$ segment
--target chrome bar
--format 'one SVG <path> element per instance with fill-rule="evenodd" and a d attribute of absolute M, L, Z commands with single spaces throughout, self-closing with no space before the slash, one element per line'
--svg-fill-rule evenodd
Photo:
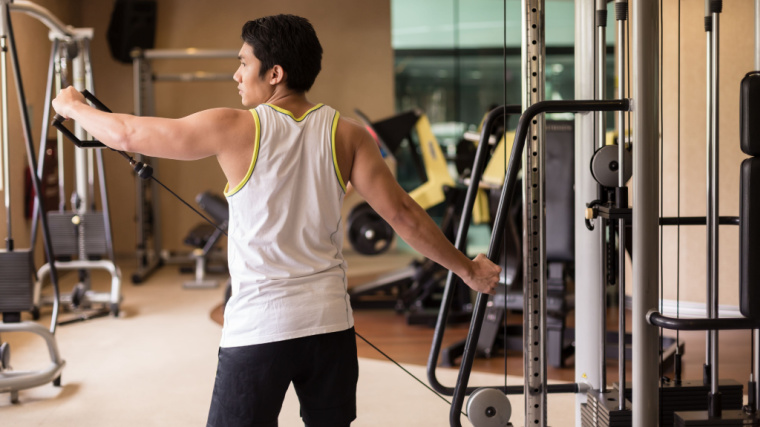
<path fill-rule="evenodd" d="M 145 59 L 192 59 L 229 58 L 238 58 L 239 50 L 219 50 L 207 49 L 187 48 L 185 49 L 153 49 L 143 50 L 142 53 Z"/>
<path fill-rule="evenodd" d="M 713 102 L 711 111 L 712 133 L 709 158 L 711 174 L 708 178 L 709 182 L 708 193 L 710 197 L 709 208 L 707 219 L 711 245 L 710 250 L 711 274 L 708 278 L 710 285 L 710 310 L 712 318 L 718 318 L 719 302 L 719 229 L 718 225 L 719 211 L 719 184 L 720 178 L 719 169 L 719 113 L 720 109 L 719 92 L 719 81 L 720 73 L 719 64 L 720 8 L 716 9 L 721 2 L 711 0 L 712 25 L 711 42 L 712 54 L 710 59 L 711 65 L 712 93 L 711 97 Z M 717 395 L 719 391 L 718 387 L 719 373 L 719 354 L 718 345 L 719 335 L 717 330 L 710 331 L 711 339 L 711 382 L 710 387 L 712 395 Z"/>
<path fill-rule="evenodd" d="M 625 302 L 626 272 L 625 254 L 626 240 L 626 219 L 618 219 L 618 330 L 618 368 L 619 372 L 618 379 L 618 410 L 625 410 L 626 359 L 625 361 L 626 333 Z M 625 65 L 627 12 L 628 4 L 627 0 L 616 0 L 615 7 L 616 11 L 617 33 L 618 44 L 617 49 L 618 77 L 618 99 L 625 99 L 626 69 Z M 626 134 L 625 112 L 621 111 L 618 114 L 618 186 L 622 188 L 626 186 L 626 175 L 625 162 L 626 148 L 625 144 Z M 628 203 L 625 199 L 618 208 L 628 208 Z"/>
<path fill-rule="evenodd" d="M 596 226 L 593 232 L 587 229 L 584 222 L 586 205 L 589 201 L 598 199 L 598 184 L 590 172 L 589 167 L 596 148 L 595 129 L 595 114 L 576 114 L 575 119 L 575 245 L 575 253 L 584 253 L 584 257 L 575 257 L 575 320 L 577 329 L 590 332 L 576 335 L 575 356 L 575 381 L 589 384 L 592 389 L 600 389 L 599 362 L 605 349 L 597 336 L 597 331 L 604 318 L 602 312 L 603 306 L 598 303 L 599 290 L 604 286 L 604 281 L 599 273 L 599 264 L 604 252 L 600 246 L 602 226 Z M 594 65 L 595 57 L 595 3 L 588 1 L 575 1 L 575 98 L 580 99 L 595 99 Z M 587 401 L 587 393 L 578 393 L 575 400 L 577 409 Z M 575 426 L 582 426 L 580 410 L 575 410 Z"/>
<path fill-rule="evenodd" d="M 636 206 L 633 216 L 633 307 L 632 312 L 633 326 L 633 384 L 633 427 L 655 427 L 659 425 L 658 370 L 659 345 L 657 328 L 648 324 L 645 318 L 646 313 L 658 306 L 659 261 L 658 257 L 659 179 L 658 123 L 659 113 L 658 88 L 659 76 L 659 6 L 657 0 L 639 0 L 634 2 L 631 15 L 636 18 L 632 21 L 632 72 L 634 117 L 632 132 L 636 139 L 636 148 L 633 161 L 633 196 Z"/>

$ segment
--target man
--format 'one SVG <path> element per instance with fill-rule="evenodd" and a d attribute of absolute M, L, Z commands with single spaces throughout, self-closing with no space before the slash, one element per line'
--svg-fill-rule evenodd
<path fill-rule="evenodd" d="M 348 183 L 416 250 L 454 272 L 475 291 L 493 293 L 501 269 L 481 254 L 472 261 L 452 246 L 429 216 L 401 189 L 383 161 L 376 143 L 360 124 L 344 118 L 327 105 L 310 103 L 305 96 L 321 68 L 322 49 L 312 25 L 305 19 L 286 14 L 249 21 L 243 26 L 239 68 L 234 75 L 245 110 L 220 108 L 203 111 L 177 120 L 104 113 L 90 107 L 76 90 L 67 87 L 52 103 L 58 113 L 81 124 L 90 134 L 113 149 L 187 161 L 215 155 L 229 183 L 225 191 L 230 211 L 228 254 L 233 293 L 227 305 L 208 426 L 275 426 L 285 393 L 291 381 L 299 397 L 302 418 L 307 426 L 347 427 L 356 416 L 356 388 L 358 369 L 352 314 L 346 287 L 346 264 L 342 255 L 342 221 L 340 209 Z"/>

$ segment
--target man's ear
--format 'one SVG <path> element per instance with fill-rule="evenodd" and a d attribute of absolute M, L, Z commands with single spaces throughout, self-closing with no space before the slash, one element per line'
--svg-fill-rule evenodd
<path fill-rule="evenodd" d="M 283 68 L 279 65 L 274 65 L 270 70 L 270 74 L 269 81 L 270 85 L 276 85 L 282 83 L 286 80 L 286 74 Z"/>

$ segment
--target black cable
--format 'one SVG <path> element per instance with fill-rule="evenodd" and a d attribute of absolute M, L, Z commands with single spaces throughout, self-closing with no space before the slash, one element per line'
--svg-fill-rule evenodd
<path fill-rule="evenodd" d="M 663 83 L 664 65 L 663 60 L 664 38 L 663 28 L 664 24 L 663 19 L 663 6 L 664 0 L 659 0 L 659 78 L 660 82 L 659 87 L 659 106 L 658 117 L 660 152 L 660 217 L 664 217 L 664 130 L 663 107 Z M 658 396 L 659 398 L 659 408 L 663 407 L 663 394 L 662 390 L 664 382 L 664 356 L 663 345 L 664 329 L 659 327 L 659 340 L 658 344 L 660 360 L 659 367 L 660 382 L 658 382 L 659 388 Z M 659 309 L 662 314 L 664 306 L 664 274 L 663 257 L 664 227 L 660 224 L 660 263 L 659 267 L 660 277 L 660 281 L 659 285 L 660 295 Z M 660 425 L 664 425 L 664 411 L 660 409 L 659 414 Z"/>
<path fill-rule="evenodd" d="M 449 404 L 451 407 L 452 403 L 439 393 L 437 392 L 420 379 L 405 368 L 396 361 L 381 350 L 357 332 L 355 330 L 355 335 L 369 345 L 379 353 L 421 384 L 426 388 L 432 392 L 442 400 Z M 460 412 L 466 416 L 468 415 L 464 412 Z"/>
<path fill-rule="evenodd" d="M 215 223 L 211 220 L 205 216 L 199 211 L 192 206 L 181 197 L 153 176 L 149 177 L 157 183 L 167 191 L 205 220 L 210 224 L 216 228 L 226 236 L 228 236 L 225 230 L 220 227 Z"/>
<path fill-rule="evenodd" d="M 508 310 L 507 303 L 506 275 L 507 261 L 507 239 L 503 237 L 503 243 L 502 256 L 504 260 L 504 284 L 505 288 L 504 293 L 504 307 L 503 330 L 504 370 L 504 385 L 506 390 L 508 379 L 508 368 L 507 321 Z M 503 21 L 504 25 L 503 34 L 503 64 L 504 68 L 503 75 L 503 96 L 504 100 L 503 105 L 507 106 L 507 43 L 507 11 L 506 0 L 503 0 Z M 504 150 L 504 160 L 505 178 L 508 161 L 507 138 L 507 114 L 504 108 L 503 128 Z"/>
<path fill-rule="evenodd" d="M 681 0 L 678 0 L 678 30 L 677 41 L 678 45 L 677 64 L 678 75 L 677 78 L 677 137 L 677 224 L 676 228 L 677 232 L 677 258 L 676 267 L 677 271 L 676 278 L 676 317 L 680 319 L 680 233 L 681 201 L 680 195 L 681 185 L 681 67 Z M 676 354 L 680 356 L 680 330 L 676 330 Z M 680 372 L 676 374 L 680 377 Z"/>

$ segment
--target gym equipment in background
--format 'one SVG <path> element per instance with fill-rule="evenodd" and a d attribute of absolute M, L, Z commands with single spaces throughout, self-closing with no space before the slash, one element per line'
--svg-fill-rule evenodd
<path fill-rule="evenodd" d="M 58 208 L 44 213 L 48 218 L 54 251 L 57 257 L 54 261 L 58 270 L 71 270 L 79 272 L 78 282 L 70 292 L 61 295 L 61 303 L 75 315 L 72 319 L 62 320 L 62 324 L 105 316 L 111 313 L 115 318 L 119 314 L 121 299 L 121 273 L 115 262 L 106 180 L 102 152 L 75 148 L 74 171 L 68 173 L 65 167 L 62 135 L 58 134 Z M 90 45 L 93 33 L 91 28 L 81 29 L 69 29 L 70 35 L 52 33 L 51 38 L 53 42 L 49 66 L 43 115 L 44 126 L 40 136 L 40 146 L 44 147 L 48 137 L 52 98 L 63 88 L 72 84 L 79 90 L 93 91 L 94 83 L 90 54 Z M 50 295 L 43 295 L 43 288 L 53 260 L 49 260 L 38 269 L 34 292 L 35 318 L 42 305 L 51 303 Z M 91 273 L 96 270 L 108 272 L 111 278 L 109 291 L 96 291 L 91 288 Z M 72 178 L 74 190 L 70 198 L 70 206 L 66 206 L 65 185 L 67 178 Z M 37 175 L 42 174 L 47 156 L 40 150 Z M 85 130 L 75 124 L 75 134 L 81 139 L 86 138 Z M 96 166 L 99 192 L 100 211 L 97 206 L 96 196 L 95 170 Z M 39 207 L 35 206 L 34 219 L 41 213 Z M 36 236 L 36 221 L 31 236 Z"/>
<path fill-rule="evenodd" d="M 227 272 L 226 256 L 214 257 L 216 249 L 219 249 L 217 245 L 227 228 L 229 217 L 228 205 L 226 200 L 223 196 L 210 192 L 204 192 L 197 195 L 196 202 L 210 217 L 217 224 L 217 228 L 207 223 L 200 223 L 189 232 L 184 241 L 188 245 L 194 247 L 192 254 L 195 261 L 193 271 L 195 276 L 193 281 L 185 281 L 183 285 L 186 288 L 212 288 L 218 286 L 218 281 L 206 279 L 206 274 L 209 269 L 212 258 L 219 258 L 217 272 Z"/>
<path fill-rule="evenodd" d="M 195 82 L 228 81 L 232 80 L 232 73 L 216 73 L 199 71 L 184 73 L 156 73 L 153 68 L 153 61 L 193 59 L 232 59 L 238 57 L 238 50 L 170 49 L 137 49 L 131 51 L 134 74 L 135 116 L 155 116 L 154 86 L 158 82 Z M 141 284 L 155 271 L 166 263 L 176 263 L 195 262 L 196 258 L 193 254 L 183 254 L 173 255 L 164 250 L 161 233 L 161 211 L 158 196 L 159 191 L 155 181 L 136 180 L 136 189 L 137 205 L 136 210 L 137 226 L 136 251 L 138 266 L 132 277 L 133 284 Z M 149 158 L 136 153 L 135 157 L 138 162 L 149 162 Z M 157 171 L 157 163 L 153 162 L 153 168 Z"/>
<path fill-rule="evenodd" d="M 2 94 L 2 114 L 0 118 L 3 131 L 1 140 L 2 156 L 0 179 L 0 189 L 4 194 L 7 229 L 5 250 L 0 251 L 0 311 L 2 318 L 0 325 L 0 334 L 8 332 L 27 332 L 36 334 L 44 340 L 50 359 L 47 365 L 37 370 L 17 371 L 13 369 L 10 345 L 0 339 L 0 393 L 10 393 L 11 402 L 18 403 L 19 391 L 52 382 L 56 386 L 61 386 L 61 375 L 65 362 L 60 356 L 55 335 L 58 322 L 59 302 L 59 286 L 57 269 L 52 265 L 49 272 L 53 290 L 53 304 L 50 328 L 46 329 L 33 321 L 22 321 L 22 312 L 31 312 L 33 308 L 34 267 L 33 258 L 35 238 L 31 240 L 31 247 L 27 249 L 16 249 L 12 233 L 11 187 L 9 165 L 9 140 L 7 58 L 10 54 L 22 124 L 23 138 L 26 145 L 26 155 L 30 171 L 37 171 L 30 121 L 17 53 L 10 11 L 25 13 L 45 24 L 56 37 L 76 37 L 70 27 L 65 26 L 47 10 L 27 1 L 14 1 L 2 0 L 0 4 L 0 42 L 3 48 L 0 54 L 0 90 Z M 50 260 L 55 259 L 47 217 L 40 216 L 45 256 Z M 43 199 L 39 174 L 32 172 L 30 177 L 35 194 L 36 204 L 42 207 Z"/>
<path fill-rule="evenodd" d="M 548 265 L 547 298 L 547 362 L 553 367 L 563 367 L 567 358 L 574 353 L 574 330 L 566 326 L 568 314 L 574 309 L 573 293 L 574 241 L 573 213 L 574 207 L 574 127 L 572 121 L 546 121 L 546 181 L 551 183 L 546 190 L 546 214 L 547 218 L 546 255 Z M 523 350 L 522 325 L 510 325 L 506 323 L 508 311 L 523 312 L 523 288 L 521 278 L 522 236 L 513 230 L 521 225 L 518 218 L 523 204 L 519 197 L 511 201 L 513 213 L 508 214 L 506 238 L 509 245 L 500 258 L 508 258 L 506 265 L 513 266 L 514 271 L 509 274 L 510 280 L 502 282 L 487 309 L 476 347 L 477 356 L 491 358 L 500 350 Z M 502 181 L 506 170 L 503 138 L 498 144 L 484 171 L 482 182 L 492 182 L 497 170 L 501 170 Z M 442 349 L 440 366 L 452 367 L 463 353 L 465 340 Z M 492 174 L 486 181 L 487 173 Z"/>
<path fill-rule="evenodd" d="M 408 111 L 373 123 L 361 111 L 355 110 L 365 127 L 377 142 L 383 155 L 397 158 L 404 154 L 412 158 L 412 171 L 422 184 L 408 193 L 425 211 L 441 205 L 443 212 L 440 227 L 449 240 L 453 241 L 464 194 L 463 188 L 457 186 L 448 169 L 447 161 L 424 113 L 418 110 Z M 405 313 L 409 324 L 424 324 L 432 326 L 436 316 L 436 308 L 446 270 L 430 260 L 415 261 L 408 267 L 382 275 L 376 279 L 348 289 L 352 304 L 355 308 L 390 307 Z M 349 216 L 348 225 L 348 238 L 356 249 L 373 245 L 377 249 L 389 244 L 393 234 L 392 230 L 367 204 L 359 204 Z M 456 305 L 460 320 L 469 317 L 470 296 L 467 291 L 459 292 Z M 351 235 L 362 227 L 371 230 L 371 235 L 380 235 L 381 246 L 362 235 Z"/>

